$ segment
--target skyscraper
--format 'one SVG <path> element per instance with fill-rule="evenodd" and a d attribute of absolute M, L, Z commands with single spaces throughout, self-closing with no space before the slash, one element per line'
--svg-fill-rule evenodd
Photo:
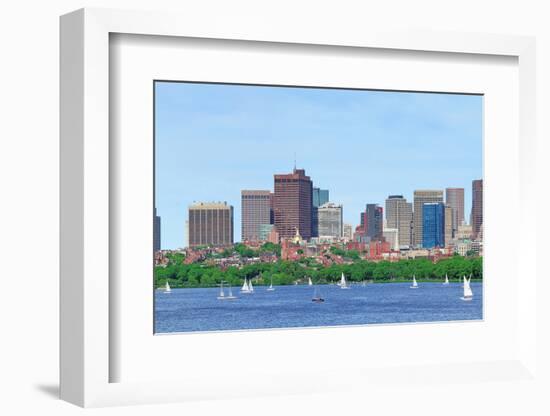
<path fill-rule="evenodd" d="M 314 186 L 312 192 L 313 192 L 312 196 L 313 206 L 319 207 L 324 204 L 328 202 L 329 202 L 329 190 L 322 189 L 315 187 Z"/>
<path fill-rule="evenodd" d="M 447 206 L 451 207 L 452 211 L 452 232 L 453 238 L 458 231 L 458 227 L 463 224 L 464 220 L 464 188 L 446 188 L 446 195 L 445 202 Z"/>
<path fill-rule="evenodd" d="M 454 235 L 453 228 L 453 214 L 454 210 L 450 206 L 445 204 L 444 211 L 444 243 L 445 247 L 449 246 Z"/>
<path fill-rule="evenodd" d="M 281 238 L 292 238 L 296 233 L 297 228 L 302 238 L 308 240 L 312 235 L 312 182 L 309 176 L 305 176 L 305 170 L 295 168 L 291 174 L 274 174 L 274 195 L 273 199 L 274 217 L 274 223 Z"/>
<path fill-rule="evenodd" d="M 319 237 L 328 237 L 341 238 L 343 235 L 343 210 L 342 205 L 338 205 L 328 202 L 318 208 Z"/>
<path fill-rule="evenodd" d="M 472 180 L 472 207 L 471 214 L 472 236 L 473 239 L 478 239 L 482 227 L 483 221 L 483 179 L 477 180 Z"/>
<path fill-rule="evenodd" d="M 161 217 L 157 215 L 157 210 L 155 206 L 154 211 L 154 236 L 153 247 L 155 253 L 161 249 Z"/>
<path fill-rule="evenodd" d="M 443 202 L 443 191 L 439 190 L 414 190 L 414 202 L 413 225 L 413 245 L 420 246 L 423 244 L 423 204 L 428 203 L 436 203 Z"/>
<path fill-rule="evenodd" d="M 412 232 L 413 216 L 412 203 L 410 203 L 401 195 L 389 195 L 385 202 L 387 227 L 389 228 L 398 230 L 398 246 L 410 246 L 412 242 L 411 237 Z"/>
<path fill-rule="evenodd" d="M 370 240 L 381 240 L 383 237 L 383 208 L 375 204 L 367 204 L 365 218 L 366 216 L 366 235 L 372 239 Z"/>
<path fill-rule="evenodd" d="M 444 247 L 445 245 L 444 237 L 445 223 L 445 205 L 441 202 L 437 203 L 424 203 L 423 206 L 422 226 L 423 232 L 422 248 Z"/>
<path fill-rule="evenodd" d="M 241 190 L 241 239 L 244 241 L 260 241 L 260 225 L 269 225 L 271 222 L 271 193 L 267 190 Z"/>
<path fill-rule="evenodd" d="M 205 245 L 214 246 L 223 246 L 233 244 L 233 207 L 224 202 L 214 202 L 210 203 L 198 202 L 191 205 L 188 209 L 189 247 L 193 247 Z"/>
<path fill-rule="evenodd" d="M 329 190 L 324 190 L 313 186 L 312 197 L 312 236 L 314 237 L 319 236 L 318 227 L 318 207 L 328 202 L 329 202 Z"/>

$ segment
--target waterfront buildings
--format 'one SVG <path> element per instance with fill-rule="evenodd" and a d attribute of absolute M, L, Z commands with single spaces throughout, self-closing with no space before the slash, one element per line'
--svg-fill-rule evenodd
<path fill-rule="evenodd" d="M 268 233 L 262 238 L 260 236 L 260 227 L 263 225 L 267 225 L 271 224 L 271 192 L 268 190 L 241 190 L 241 237 L 243 241 L 256 241 L 265 240 Z"/>
<path fill-rule="evenodd" d="M 389 195 L 385 202 L 386 212 L 386 218 L 387 228 L 398 230 L 398 245 L 401 247 L 409 247 L 412 243 L 413 214 L 412 203 L 410 203 L 401 195 Z"/>
<path fill-rule="evenodd" d="M 464 221 L 464 188 L 446 188 L 445 193 L 445 201 L 447 205 L 451 207 L 452 211 L 452 237 L 455 237 L 459 227 Z"/>
<path fill-rule="evenodd" d="M 445 235 L 445 205 L 441 202 L 437 203 L 424 203 L 422 209 L 422 234 L 423 238 L 422 243 L 422 247 L 424 248 L 445 247 L 445 241 L 444 239 Z"/>
<path fill-rule="evenodd" d="M 423 205 L 427 203 L 436 203 L 443 202 L 443 191 L 439 190 L 414 190 L 414 202 L 413 225 L 413 246 L 422 246 L 423 242 Z"/>
<path fill-rule="evenodd" d="M 480 232 L 482 227 L 483 221 L 483 179 L 477 180 L 472 180 L 472 208 L 471 215 L 472 235 L 472 239 L 477 240 L 480 236 Z"/>
<path fill-rule="evenodd" d="M 292 238 L 298 229 L 301 236 L 306 240 L 312 238 L 312 182 L 309 176 L 305 176 L 305 170 L 295 168 L 291 174 L 274 174 L 274 194 L 273 199 L 274 223 L 281 238 Z"/>
<path fill-rule="evenodd" d="M 318 224 L 318 208 L 325 203 L 329 202 L 329 191 L 324 189 L 316 188 L 318 187 L 313 187 L 312 194 L 312 237 L 319 237 Z"/>
<path fill-rule="evenodd" d="M 365 214 L 363 218 L 362 224 L 365 228 L 366 236 L 373 240 L 382 240 L 383 236 L 383 208 L 376 204 L 367 204 Z"/>
<path fill-rule="evenodd" d="M 153 250 L 155 253 L 161 250 L 161 217 L 157 215 L 157 210 L 155 206 L 154 211 L 154 216 L 153 237 Z"/>
<path fill-rule="evenodd" d="M 215 246 L 223 246 L 233 244 L 233 235 L 234 231 L 233 224 L 233 207 L 224 202 L 197 202 L 188 207 L 188 224 L 189 232 L 188 237 L 189 243 L 189 247 L 195 247 L 204 245 Z"/>
<path fill-rule="evenodd" d="M 338 205 L 330 202 L 328 202 L 318 207 L 318 219 L 319 237 L 328 237 L 341 238 L 343 235 L 343 210 L 342 205 Z"/>

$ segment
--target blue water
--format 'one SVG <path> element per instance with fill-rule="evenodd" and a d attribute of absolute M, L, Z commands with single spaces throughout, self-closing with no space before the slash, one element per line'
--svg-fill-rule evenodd
<path fill-rule="evenodd" d="M 311 302 L 314 290 L 308 286 L 278 286 L 275 291 L 266 291 L 265 287 L 257 286 L 253 294 L 240 294 L 238 288 L 233 288 L 233 293 L 238 299 L 221 301 L 217 299 L 219 288 L 173 289 L 171 293 L 155 292 L 155 333 L 256 329 L 392 323 L 448 321 L 457 320 L 482 320 L 482 283 L 471 282 L 474 300 L 466 302 L 460 299 L 463 292 L 462 283 L 455 283 L 445 286 L 440 283 L 419 283 L 418 289 L 410 289 L 410 283 L 371 284 L 364 286 L 354 284 L 350 290 L 343 290 L 337 285 L 322 285 L 318 287 L 321 295 L 325 299 L 324 303 Z"/>

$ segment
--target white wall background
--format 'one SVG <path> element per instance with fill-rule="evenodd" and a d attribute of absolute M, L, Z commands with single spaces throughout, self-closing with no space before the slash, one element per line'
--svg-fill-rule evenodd
<path fill-rule="evenodd" d="M 550 128 L 550 12 L 545 9 L 546 1 L 524 0 L 463 0 L 459 2 L 439 0 L 349 1 L 247 1 L 89 0 L 85 2 L 64 0 L 3 2 L 0 11 L 0 144 L 0 176 L 2 195 L 0 206 L 0 314 L 2 333 L 0 345 L 0 413 L 6 415 L 29 414 L 52 414 L 63 415 L 81 413 L 81 409 L 57 400 L 58 366 L 58 24 L 58 16 L 83 6 L 184 11 L 206 21 L 212 12 L 231 18 L 237 14 L 268 16 L 282 25 L 301 25 L 306 31 L 309 24 L 323 24 L 330 28 L 374 24 L 447 30 L 536 35 L 538 44 L 538 110 L 540 207 L 548 198 L 548 164 Z M 550 414 L 546 389 L 520 388 L 504 383 L 486 383 L 485 389 L 470 390 L 467 385 L 457 384 L 454 400 L 440 394 L 437 386 L 419 397 L 418 393 L 396 397 L 390 388 L 386 394 L 371 397 L 367 390 L 363 397 L 342 393 L 321 397 L 277 397 L 242 400 L 92 410 L 97 414 L 211 414 L 312 414 L 314 409 L 317 414 L 464 414 Z M 540 368 L 549 376 L 549 307 L 539 302 Z M 542 224 L 539 233 L 539 259 L 543 258 L 543 236 L 549 233 L 548 224 Z M 549 283 L 538 286 L 538 293 L 549 293 Z M 464 408 L 463 398 L 468 398 L 471 404 Z"/>

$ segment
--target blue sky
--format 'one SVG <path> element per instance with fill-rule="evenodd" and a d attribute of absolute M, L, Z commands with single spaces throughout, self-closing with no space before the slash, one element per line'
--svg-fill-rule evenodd
<path fill-rule="evenodd" d="M 156 174 L 155 179 L 157 212 L 162 217 L 161 244 L 163 249 L 183 247 L 188 205 L 195 201 L 226 201 L 234 206 L 235 242 L 240 240 L 241 223 L 240 190 L 245 189 L 273 189 L 273 173 L 289 173 L 293 169 L 295 153 L 298 168 L 304 168 L 317 187 L 330 190 L 330 201 L 343 204 L 345 222 L 358 225 L 359 215 L 367 202 L 383 204 L 389 194 L 403 194 L 411 203 L 414 189 L 444 189 L 448 187 L 465 187 L 465 218 L 469 219 L 471 204 L 471 181 L 482 177 L 482 96 L 328 89 L 267 87 L 257 86 L 156 82 L 156 98 L 155 152 Z"/>

